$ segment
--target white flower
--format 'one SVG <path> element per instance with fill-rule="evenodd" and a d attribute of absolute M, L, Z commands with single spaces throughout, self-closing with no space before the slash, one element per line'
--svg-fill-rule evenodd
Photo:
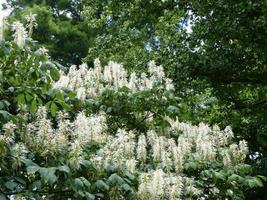
<path fill-rule="evenodd" d="M 0 20 L 0 40 L 4 40 L 4 33 L 6 29 L 7 23 L 5 18 L 4 18 Z"/>
<path fill-rule="evenodd" d="M 161 153 L 162 149 L 161 144 L 159 139 L 157 139 L 153 145 L 152 148 L 153 155 L 151 156 L 153 156 L 153 160 L 157 162 L 159 162 L 161 158 Z"/>
<path fill-rule="evenodd" d="M 182 172 L 182 171 L 184 167 L 184 155 L 181 149 L 181 148 L 176 147 L 173 149 L 174 165 L 176 173 L 178 173 Z"/>
<path fill-rule="evenodd" d="M 138 139 L 137 152 L 137 159 L 144 163 L 146 160 L 147 156 L 146 145 L 147 147 L 146 138 L 144 135 L 140 135 Z"/>
<path fill-rule="evenodd" d="M 128 170 L 132 173 L 134 173 L 136 168 L 136 162 L 138 162 L 134 159 L 129 159 L 131 160 L 126 160 L 126 166 Z"/>
<path fill-rule="evenodd" d="M 77 98 L 81 100 L 85 100 L 86 98 L 86 91 L 84 87 L 80 87 L 79 89 L 78 87 L 77 94 Z"/>
<path fill-rule="evenodd" d="M 20 48 L 22 48 L 25 44 L 26 39 L 27 37 L 27 33 L 22 23 L 21 23 L 17 21 L 15 21 L 12 25 L 12 29 L 14 32 L 13 36 L 15 41 Z"/>
<path fill-rule="evenodd" d="M 54 90 L 55 89 L 67 88 L 69 84 L 70 79 L 69 78 L 69 77 L 65 75 L 63 71 L 60 71 L 60 78 L 53 86 Z"/>
<path fill-rule="evenodd" d="M 231 156 L 230 155 L 227 150 L 224 150 L 222 153 L 223 158 L 223 162 L 224 166 L 230 167 L 232 164 Z"/>
<path fill-rule="evenodd" d="M 184 177 L 185 183 L 184 190 L 185 188 L 185 194 L 190 194 L 190 196 L 196 195 L 197 196 L 201 194 L 202 192 L 201 190 L 195 187 L 194 179 L 192 178 Z"/>
<path fill-rule="evenodd" d="M 170 190 L 169 192 L 170 200 L 176 200 L 181 198 L 183 190 L 182 178 L 179 176 L 175 177 L 170 177 L 170 178 L 172 181 L 172 185 L 169 190 Z"/>
<path fill-rule="evenodd" d="M 44 48 L 46 47 L 42 47 L 38 49 L 39 52 L 44 55 L 49 56 L 48 53 L 49 52 L 48 49 Z"/>
<path fill-rule="evenodd" d="M 151 195 L 151 199 L 160 199 L 160 197 L 164 195 L 165 180 L 164 179 L 164 173 L 161 169 L 157 169 L 159 170 L 153 171 L 151 177 L 152 175 L 151 181 L 149 187 L 149 191 Z"/>
<path fill-rule="evenodd" d="M 172 90 L 173 88 L 172 82 L 169 78 L 165 80 L 165 75 L 162 66 L 156 66 L 154 62 L 149 63 L 149 73 L 144 73 L 138 74 L 134 72 L 130 73 L 121 65 L 117 63 L 113 62 L 109 62 L 107 66 L 101 67 L 99 59 L 96 59 L 94 63 L 94 68 L 88 68 L 86 64 L 81 64 L 77 70 L 75 66 L 71 66 L 69 72 L 66 76 L 68 77 L 68 83 L 67 87 L 72 90 L 78 91 L 83 89 L 79 88 L 85 88 L 85 94 L 94 97 L 100 95 L 103 91 L 108 90 L 112 90 L 117 91 L 126 86 L 132 93 L 145 90 L 150 90 L 156 85 L 161 85 L 160 87 L 164 88 L 164 87 L 168 90 Z M 54 84 L 59 90 L 63 81 L 67 77 L 63 76 Z M 77 96 L 84 99 L 84 95 Z"/>
<path fill-rule="evenodd" d="M 74 128 L 73 133 L 73 137 L 77 138 L 80 142 L 82 144 L 84 144 L 91 141 L 94 141 L 102 143 L 105 139 L 105 134 L 103 133 L 106 128 L 106 119 L 105 115 L 101 113 L 101 114 L 93 116 L 86 117 L 85 113 L 84 112 L 80 112 L 77 116 L 76 120 L 73 123 Z"/>
<path fill-rule="evenodd" d="M 149 192 L 150 179 L 149 174 L 145 173 L 142 173 L 140 176 L 138 191 L 138 196 L 140 200 L 146 200 L 150 198 L 151 198 L 149 194 L 150 190 Z"/>
<path fill-rule="evenodd" d="M 167 86 L 165 86 L 167 91 L 170 91 L 175 89 L 173 83 L 171 79 L 166 78 L 165 83 L 166 81 L 165 85 Z"/>
<path fill-rule="evenodd" d="M 33 32 L 33 28 L 36 27 L 37 27 L 36 16 L 38 15 L 34 14 L 31 13 L 25 17 L 26 21 L 27 21 L 27 25 L 28 31 L 29 36 L 31 36 Z"/>
<path fill-rule="evenodd" d="M 240 142 L 239 140 L 239 147 L 240 151 L 243 155 L 247 155 L 249 151 L 248 148 L 247 142 L 245 140 L 241 140 Z"/>

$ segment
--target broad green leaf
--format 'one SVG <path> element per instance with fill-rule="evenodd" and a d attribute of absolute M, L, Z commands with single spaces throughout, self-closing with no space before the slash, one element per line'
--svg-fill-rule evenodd
<path fill-rule="evenodd" d="M 28 174 L 29 173 L 33 173 L 37 172 L 40 168 L 39 166 L 28 166 L 27 169 Z"/>
<path fill-rule="evenodd" d="M 79 178 L 75 178 L 74 183 L 76 187 L 81 189 L 82 187 L 83 189 L 84 184 L 82 180 Z"/>
<path fill-rule="evenodd" d="M 122 184 L 122 188 L 126 191 L 127 191 L 127 192 L 131 190 L 131 187 L 127 184 Z"/>
<path fill-rule="evenodd" d="M 68 173 L 69 175 L 70 171 L 70 168 L 67 166 L 66 165 L 58 167 L 58 170 L 64 172 Z"/>
<path fill-rule="evenodd" d="M 87 200 L 94 200 L 95 199 L 95 195 L 92 194 L 88 192 L 85 192 L 85 196 Z"/>
<path fill-rule="evenodd" d="M 3 118 L 7 120 L 11 117 L 11 114 L 8 112 L 4 110 L 0 110 L 0 116 L 1 114 Z"/>
<path fill-rule="evenodd" d="M 18 187 L 18 183 L 11 181 L 9 181 L 4 184 L 6 188 L 12 191 L 16 189 Z"/>
<path fill-rule="evenodd" d="M 57 105 L 53 102 L 52 101 L 50 108 L 51 113 L 53 117 L 55 117 L 58 109 Z"/>
<path fill-rule="evenodd" d="M 21 105 L 21 104 L 25 104 L 25 98 L 24 94 L 20 94 L 16 97 L 17 103 Z"/>
<path fill-rule="evenodd" d="M 263 187 L 263 183 L 262 182 L 259 178 L 254 177 L 252 178 L 247 179 L 246 178 L 245 183 L 251 188 Z"/>
<path fill-rule="evenodd" d="M 198 166 L 199 165 L 195 162 L 189 162 L 185 164 L 185 169 L 189 171 L 190 172 L 197 170 Z"/>
<path fill-rule="evenodd" d="M 109 186 L 102 180 L 97 180 L 94 184 L 94 186 L 98 189 L 102 191 L 108 191 L 109 190 Z"/>
<path fill-rule="evenodd" d="M 124 181 L 121 177 L 116 174 L 112 174 L 108 179 L 108 181 L 112 184 L 119 184 L 120 185 L 124 183 Z"/>
<path fill-rule="evenodd" d="M 60 77 L 60 73 L 59 72 L 56 68 L 52 67 L 50 69 L 50 74 L 53 80 L 57 81 Z"/>
<path fill-rule="evenodd" d="M 34 98 L 31 103 L 30 110 L 30 111 L 32 114 L 36 112 L 37 110 L 37 102 L 36 98 Z"/>
<path fill-rule="evenodd" d="M 40 168 L 39 170 L 40 176 L 41 174 L 42 179 L 49 183 L 49 185 L 53 185 L 57 180 L 57 176 L 55 174 L 55 168 Z"/>

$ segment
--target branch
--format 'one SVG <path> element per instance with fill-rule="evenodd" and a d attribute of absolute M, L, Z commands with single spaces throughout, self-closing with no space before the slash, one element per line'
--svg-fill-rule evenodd
<path fill-rule="evenodd" d="M 235 108 L 238 109 L 253 108 L 258 108 L 256 107 L 261 108 L 267 107 L 267 100 L 263 100 L 261 101 L 251 103 L 245 102 L 234 102 L 235 104 Z"/>

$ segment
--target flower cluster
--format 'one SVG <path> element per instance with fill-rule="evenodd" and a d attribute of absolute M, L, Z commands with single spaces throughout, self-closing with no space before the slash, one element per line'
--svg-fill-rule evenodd
<path fill-rule="evenodd" d="M 140 199 L 147 199 L 147 195 L 153 199 L 174 199 L 179 197 L 183 187 L 187 188 L 190 191 L 182 191 L 194 196 L 201 194 L 201 191 L 194 186 L 194 180 L 184 176 L 186 163 L 195 162 L 200 168 L 204 167 L 224 164 L 224 167 L 230 167 L 243 162 L 248 152 L 248 148 L 245 141 L 240 141 L 239 145 L 232 143 L 233 135 L 232 130 L 228 127 L 221 131 L 217 126 L 211 128 L 201 122 L 198 126 L 188 123 L 180 122 L 177 120 L 173 120 L 167 119 L 170 123 L 170 127 L 163 132 L 164 136 L 154 130 L 150 130 L 145 134 L 138 135 L 133 132 L 128 132 L 124 130 L 118 130 L 117 135 L 113 137 L 111 135 L 105 146 L 101 149 L 99 153 L 92 161 L 101 168 L 108 164 L 114 165 L 118 167 L 124 167 L 133 173 L 137 172 L 141 172 L 139 188 Z M 179 138 L 175 141 L 171 135 L 175 135 Z M 144 173 L 145 168 L 148 172 Z"/>
<path fill-rule="evenodd" d="M 58 120 L 56 129 L 53 127 L 52 123 L 47 116 L 47 112 L 45 107 L 40 107 L 37 112 L 36 116 L 36 120 L 32 123 L 28 124 L 26 137 L 28 138 L 26 140 L 30 149 L 36 152 L 41 154 L 43 156 L 56 154 L 68 151 L 75 156 L 80 156 L 83 146 L 89 142 L 94 141 L 100 143 L 105 142 L 107 137 L 105 136 L 104 132 L 106 128 L 106 119 L 104 114 L 101 114 L 87 117 L 83 112 L 79 113 L 74 121 L 70 122 L 67 113 L 59 112 L 57 116 Z"/>
<path fill-rule="evenodd" d="M 140 181 L 138 191 L 139 198 L 140 200 L 153 199 L 168 199 L 173 200 L 180 199 L 182 196 L 184 187 L 183 178 L 180 176 L 164 173 L 162 169 L 158 169 L 158 170 L 147 172 L 149 173 L 142 173 L 140 176 Z"/>
<path fill-rule="evenodd" d="M 33 14 L 31 13 L 25 17 L 27 23 L 26 26 L 28 30 L 28 32 L 26 29 L 23 24 L 19 21 L 15 21 L 11 26 L 11 30 L 15 33 L 13 33 L 14 40 L 19 47 L 22 48 L 26 45 L 25 44 L 27 38 L 32 36 L 34 26 L 35 27 L 37 27 L 36 16 L 36 14 Z M 1 20 L 0 21 L 0 40 L 3 40 L 4 38 L 4 32 L 7 28 L 8 23 L 6 22 L 5 18 Z"/>
<path fill-rule="evenodd" d="M 59 81 L 54 84 L 54 88 L 68 88 L 72 90 L 77 91 L 77 98 L 84 100 L 88 94 L 88 96 L 94 97 L 100 94 L 105 90 L 110 89 L 116 91 L 125 87 L 129 89 L 132 93 L 133 92 L 152 89 L 155 86 L 160 86 L 167 90 L 173 90 L 174 88 L 171 80 L 165 77 L 165 74 L 162 66 L 156 66 L 154 61 L 149 62 L 148 67 L 148 73 L 144 73 L 138 74 L 135 72 L 129 73 L 125 70 L 123 66 L 117 63 L 113 62 L 109 62 L 107 66 L 101 67 L 100 62 L 97 58 L 94 63 L 94 68 L 90 68 L 85 64 L 80 65 L 78 69 L 74 66 L 70 67 L 69 73 L 66 75 L 62 73 Z"/>
<path fill-rule="evenodd" d="M 239 144 L 233 143 L 233 133 L 230 127 L 220 130 L 218 126 L 210 127 L 205 124 L 194 125 L 176 120 L 166 118 L 170 126 L 159 132 L 156 128 L 151 127 L 151 129 L 145 133 L 141 133 L 134 131 L 118 130 L 116 135 L 112 135 L 108 133 L 105 113 L 101 113 L 97 115 L 86 116 L 84 112 L 79 113 L 74 121 L 71 121 L 66 113 L 62 112 L 58 112 L 57 119 L 57 127 L 53 126 L 51 120 L 48 119 L 45 107 L 40 107 L 36 115 L 36 120 L 28 125 L 25 140 L 25 144 L 18 144 L 14 146 L 14 156 L 22 156 L 24 152 L 29 151 L 44 157 L 68 154 L 70 165 L 79 168 L 79 162 L 83 157 L 83 152 L 86 144 L 92 141 L 99 144 L 99 149 L 95 155 L 91 156 L 91 162 L 96 167 L 102 169 L 109 165 L 128 171 L 139 176 L 138 199 L 180 199 L 185 196 L 196 197 L 201 197 L 204 192 L 203 188 L 197 186 L 197 181 L 194 177 L 188 176 L 185 167 L 193 161 L 199 170 L 207 169 L 211 166 L 218 166 L 232 169 L 231 168 L 243 162 L 248 152 L 248 148 L 246 142 L 242 140 Z M 11 143 L 14 136 L 15 125 L 9 123 L 5 125 L 5 135 L 0 137 L 3 140 L 10 138 Z M 217 192 L 219 188 L 213 187 Z M 19 165 L 18 161 L 15 165 Z"/>
<path fill-rule="evenodd" d="M 201 123 L 197 126 L 175 120 L 173 120 L 170 128 L 164 131 L 165 135 L 161 135 L 154 130 L 150 130 L 146 134 L 142 134 L 137 137 L 133 132 L 128 132 L 124 130 L 119 130 L 116 136 L 109 140 L 105 147 L 102 150 L 101 156 L 104 160 L 104 163 L 109 162 L 116 163 L 121 166 L 123 162 L 126 163 L 133 159 L 137 161 L 133 163 L 145 164 L 148 159 L 153 160 L 154 165 L 156 168 L 160 168 L 166 171 L 174 171 L 180 174 L 183 170 L 184 164 L 191 160 L 193 160 L 201 164 L 224 163 L 227 167 L 235 162 L 243 162 L 248 150 L 247 145 L 245 141 L 240 141 L 239 145 L 234 143 L 230 144 L 233 137 L 232 130 L 228 127 L 223 130 L 218 130 L 218 127 L 211 128 L 205 124 Z M 172 137 L 168 137 L 173 134 L 179 136 L 176 142 Z M 229 163 L 223 162 L 229 158 Z"/>
<path fill-rule="evenodd" d="M 36 16 L 38 15 L 34 14 L 31 13 L 25 17 L 26 21 L 27 21 L 27 25 L 28 31 L 29 36 L 31 36 L 33 32 L 33 28 L 36 27 L 37 27 Z"/>
<path fill-rule="evenodd" d="M 26 39 L 28 36 L 28 34 L 25 28 L 21 22 L 17 21 L 12 24 L 12 29 L 14 32 L 13 36 L 15 41 L 20 48 L 22 48 L 25 44 Z"/>
<path fill-rule="evenodd" d="M 4 34 L 7 24 L 6 19 L 4 18 L 0 20 L 0 40 L 3 40 L 4 38 Z"/>

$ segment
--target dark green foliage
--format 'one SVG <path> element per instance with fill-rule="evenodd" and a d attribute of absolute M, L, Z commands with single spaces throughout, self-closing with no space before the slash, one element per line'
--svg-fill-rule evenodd
<path fill-rule="evenodd" d="M 82 58 L 86 56 L 88 51 L 89 41 L 90 37 L 94 33 L 90 33 L 85 23 L 81 17 L 82 5 L 82 1 L 70 1 L 66 0 L 62 1 L 11 1 L 7 1 L 7 5 L 13 9 L 14 9 L 11 15 L 9 20 L 17 20 L 24 21 L 25 15 L 32 13 L 37 14 L 37 21 L 38 25 L 33 33 L 32 38 L 38 41 L 49 50 L 49 52 L 53 59 L 65 65 L 80 64 Z"/>
<path fill-rule="evenodd" d="M 77 104 L 75 104 L 75 99 L 71 92 L 66 91 L 64 94 L 62 91 L 54 90 L 52 87 L 52 82 L 58 80 L 60 75 L 58 70 L 57 63 L 50 60 L 35 43 L 34 41 L 28 40 L 28 44 L 26 48 L 22 49 L 12 42 L 1 41 L 0 46 L 0 114 L 0 125 L 14 118 L 17 114 L 21 114 L 29 112 L 34 115 L 40 105 L 46 105 L 53 116 L 55 116 L 55 112 L 62 109 L 69 110 L 74 109 Z M 72 105 L 68 104 L 72 101 Z"/>

